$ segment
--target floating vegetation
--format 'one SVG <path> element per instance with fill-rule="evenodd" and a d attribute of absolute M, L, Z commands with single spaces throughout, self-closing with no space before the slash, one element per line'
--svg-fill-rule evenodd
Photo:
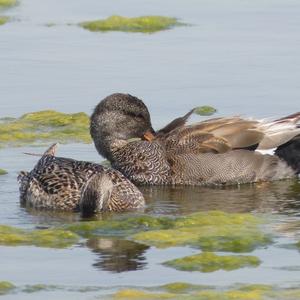
<path fill-rule="evenodd" d="M 148 288 L 141 289 L 129 288 L 120 290 L 111 297 L 116 300 L 143 299 L 153 299 L 194 300 L 198 299 L 205 300 L 247 300 L 280 299 L 285 299 L 294 300 L 299 299 L 299 288 L 289 288 L 281 289 L 268 285 L 261 285 L 257 284 L 251 285 L 246 285 L 231 287 L 223 290 L 218 290 L 211 287 L 206 287 L 181 283 L 178 284 L 191 287 L 188 290 L 184 289 L 180 291 L 170 291 L 165 286 L 153 288 Z"/>
<path fill-rule="evenodd" d="M 39 247 L 58 248 L 65 248 L 71 246 L 79 240 L 79 236 L 72 232 L 66 230 L 58 229 L 47 229 L 27 231 L 9 226 L 4 225 L 0 225 L 0 245 L 11 246 L 31 245 Z"/>
<path fill-rule="evenodd" d="M 217 112 L 217 109 L 213 108 L 215 107 L 209 106 L 199 106 L 194 109 L 194 113 L 202 116 L 208 116 L 212 115 Z"/>
<path fill-rule="evenodd" d="M 15 286 L 11 283 L 7 281 L 0 281 L 0 295 L 3 295 L 8 293 L 14 289 L 15 289 Z"/>
<path fill-rule="evenodd" d="M 17 4 L 17 0 L 0 0 L 0 8 L 10 7 L 11 6 L 15 6 Z"/>
<path fill-rule="evenodd" d="M 45 26 L 48 27 L 53 27 L 57 25 L 55 23 L 49 22 L 50 23 L 46 23 Z"/>
<path fill-rule="evenodd" d="M 9 21 L 9 17 L 5 16 L 0 16 L 0 26 L 5 24 Z"/>
<path fill-rule="evenodd" d="M 91 31 L 114 31 L 133 32 L 152 33 L 160 31 L 169 29 L 175 26 L 183 25 L 185 24 L 181 23 L 175 18 L 159 16 L 146 16 L 131 18 L 120 16 L 115 15 L 103 20 L 99 20 L 83 22 L 78 25 L 84 28 Z"/>
<path fill-rule="evenodd" d="M 113 299 L 146 299 L 154 299 L 152 300 L 159 299 L 174 299 L 176 295 L 169 293 L 156 293 L 148 292 L 140 290 L 134 289 L 125 289 L 118 291 L 113 297 Z"/>
<path fill-rule="evenodd" d="M 254 256 L 231 255 L 223 256 L 219 256 L 213 253 L 208 252 L 204 252 L 199 254 L 185 257 L 168 261 L 163 264 L 179 270 L 186 271 L 213 272 L 219 270 L 224 270 L 229 271 L 237 269 L 244 267 L 256 267 L 260 264 L 260 260 Z"/>
<path fill-rule="evenodd" d="M 299 287 L 279 288 L 275 286 L 258 284 L 248 285 L 236 285 L 221 289 L 211 286 L 194 285 L 182 282 L 177 283 L 171 283 L 163 286 L 149 287 L 130 287 L 124 288 L 111 295 L 102 295 L 101 299 L 129 300 L 133 299 L 146 300 L 164 299 L 181 300 L 255 300 L 269 300 L 273 299 L 298 300 L 300 295 L 300 291 Z M 34 293 L 38 293 L 42 291 L 61 291 L 82 293 L 106 291 L 100 286 L 81 286 L 59 285 L 37 284 L 21 286 L 17 286 L 7 281 L 0 281 L 0 296 L 11 293 L 16 294 L 24 293 L 29 294 Z M 169 289 L 173 286 L 185 287 L 182 289 Z"/>
<path fill-rule="evenodd" d="M 260 231 L 259 226 L 259 219 L 249 214 L 232 214 L 216 211 L 210 212 L 203 212 L 192 214 L 188 216 L 175 219 L 171 227 L 166 229 L 154 230 L 144 232 L 140 232 L 132 236 L 135 241 L 142 242 L 148 245 L 164 248 L 165 247 L 189 245 L 207 251 L 249 252 L 258 247 L 267 245 L 271 243 L 271 237 Z"/>
<path fill-rule="evenodd" d="M 5 170 L 0 168 L 0 175 L 6 175 L 8 172 Z"/>
<path fill-rule="evenodd" d="M 139 215 L 135 216 L 127 216 L 119 217 L 115 219 L 102 220 L 98 221 L 91 221 L 75 223 L 70 225 L 66 226 L 66 229 L 76 233 L 85 237 L 89 237 L 97 235 L 106 235 L 127 236 L 137 232 L 151 230 L 167 228 L 173 227 L 174 220 L 170 218 L 166 217 L 156 217 L 144 215 Z"/>
<path fill-rule="evenodd" d="M 87 143 L 92 142 L 89 133 L 89 119 L 88 115 L 82 112 L 78 113 L 70 114 L 63 113 L 50 110 L 45 110 L 26 114 L 17 119 L 11 118 L 4 118 L 0 119 L 0 146 L 20 146 L 39 142 L 45 143 L 50 141 L 53 142 L 59 142 L 63 143 L 70 142 L 82 142 Z"/>

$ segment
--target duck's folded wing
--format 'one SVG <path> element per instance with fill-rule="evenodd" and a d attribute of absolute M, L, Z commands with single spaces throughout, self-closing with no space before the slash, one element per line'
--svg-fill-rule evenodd
<path fill-rule="evenodd" d="M 188 153 L 223 153 L 233 149 L 244 149 L 255 150 L 256 148 L 263 149 L 275 148 L 291 139 L 300 133 L 300 128 L 296 126 L 300 117 L 300 113 L 284 118 L 272 122 L 264 121 L 260 121 L 249 119 L 243 119 L 239 117 L 223 118 L 218 118 L 212 119 L 192 125 L 179 127 L 165 134 L 161 139 L 164 140 L 168 152 L 173 154 Z"/>

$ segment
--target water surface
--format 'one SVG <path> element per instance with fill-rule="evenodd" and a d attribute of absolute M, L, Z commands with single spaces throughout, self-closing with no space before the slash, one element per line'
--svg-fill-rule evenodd
<path fill-rule="evenodd" d="M 142 4 L 139 0 L 85 1 L 62 0 L 58 1 L 20 0 L 20 5 L 2 13 L 13 17 L 13 22 L 0 27 L 0 116 L 19 116 L 30 111 L 53 109 L 65 112 L 91 111 L 100 99 L 113 92 L 128 92 L 144 99 L 150 110 L 155 129 L 162 126 L 171 119 L 188 111 L 191 107 L 207 104 L 217 107 L 220 115 L 279 116 L 299 111 L 300 43 L 300 3 L 296 1 L 248 1 L 144 0 Z M 160 265 L 164 261 L 200 252 L 189 247 L 155 248 L 114 236 L 102 236 L 86 239 L 67 249 L 50 249 L 31 246 L 11 247 L 0 246 L 0 280 L 7 280 L 15 284 L 20 290 L 2 297 L 8 299 L 91 299 L 115 292 L 122 286 L 156 286 L 177 281 L 226 287 L 238 283 L 256 283 L 283 286 L 300 286 L 300 258 L 298 250 L 286 246 L 300 240 L 300 185 L 297 180 L 220 189 L 197 187 L 142 187 L 148 204 L 145 213 L 152 215 L 184 215 L 199 211 L 219 210 L 228 212 L 252 213 L 268 220 L 265 230 L 275 234 L 274 244 L 251 252 L 263 261 L 259 268 L 247 268 L 229 272 L 221 271 L 210 273 L 182 272 Z M 25 156 L 23 152 L 43 153 L 45 147 L 0 148 L 0 167 L 8 170 L 8 175 L 0 176 L 0 223 L 28 229 L 62 225 L 82 220 L 79 214 L 39 212 L 19 207 L 16 177 L 19 170 L 30 170 L 37 160 L 35 156 Z M 182 21 L 191 25 L 149 35 L 137 33 L 92 33 L 73 25 L 79 22 L 107 17 L 113 14 L 135 16 L 155 14 L 178 17 Z M 58 155 L 98 162 L 102 160 L 92 145 L 72 144 L 60 146 Z M 36 284 L 55 285 L 52 289 L 31 293 L 24 292 L 24 286 Z"/>

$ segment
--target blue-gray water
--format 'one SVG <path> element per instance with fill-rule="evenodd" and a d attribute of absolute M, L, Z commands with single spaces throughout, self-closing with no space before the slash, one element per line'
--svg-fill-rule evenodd
<path fill-rule="evenodd" d="M 0 13 L 14 17 L 13 21 L 0 27 L 0 116 L 19 116 L 27 112 L 46 109 L 53 109 L 65 112 L 91 111 L 100 99 L 113 92 L 127 92 L 144 99 L 150 110 L 154 127 L 158 128 L 197 105 L 206 104 L 215 106 L 221 115 L 248 115 L 256 117 L 280 116 L 300 110 L 300 35 L 300 2 L 288 0 L 253 1 L 193 0 L 113 0 L 109 1 L 85 0 L 72 1 L 68 0 L 20 0 L 20 5 Z M 165 260 L 196 252 L 188 248 L 172 248 L 161 250 L 129 244 L 121 240 L 100 241 L 124 249 L 137 247 L 137 258 L 132 267 L 130 262 L 125 261 L 123 267 L 110 262 L 117 256 L 114 252 L 99 250 L 97 246 L 99 241 L 88 241 L 65 250 L 59 250 L 30 247 L 0 247 L 0 280 L 8 280 L 19 286 L 41 283 L 63 286 L 63 290 L 43 291 L 32 294 L 19 293 L 3 296 L 8 299 L 90 299 L 121 286 L 154 286 L 176 281 L 223 286 L 239 283 L 262 283 L 283 286 L 300 284 L 300 255 L 298 250 L 282 248 L 281 245 L 294 243 L 300 239 L 299 216 L 300 203 L 299 182 L 277 182 L 266 187 L 248 186 L 224 190 L 201 188 L 143 188 L 148 203 L 147 212 L 153 214 L 185 214 L 196 211 L 217 209 L 232 212 L 250 212 L 275 216 L 272 229 L 277 235 L 275 244 L 252 252 L 263 261 L 261 267 L 228 272 L 222 271 L 202 274 L 176 271 L 159 264 Z M 19 206 L 16 178 L 18 170 L 30 170 L 38 158 L 23 155 L 23 152 L 42 152 L 44 148 L 29 147 L 0 149 L 0 167 L 8 170 L 9 174 L 0 177 L 0 224 L 31 228 L 36 226 L 62 224 L 80 219 L 75 213 L 69 215 L 28 212 Z M 83 21 L 108 17 L 114 14 L 129 16 L 152 15 L 174 16 L 191 25 L 153 34 L 112 32 L 102 33 L 88 32 L 73 24 Z M 82 160 L 101 161 L 92 145 L 79 145 L 62 145 L 58 154 Z M 283 224 L 295 221 L 299 224 L 288 231 Z M 81 293 L 75 287 L 91 287 L 91 292 Z M 299 267 L 292 271 L 283 267 Z M 105 292 L 96 289 L 100 287 L 106 287 Z M 44 26 L 53 22 L 55 26 Z"/>

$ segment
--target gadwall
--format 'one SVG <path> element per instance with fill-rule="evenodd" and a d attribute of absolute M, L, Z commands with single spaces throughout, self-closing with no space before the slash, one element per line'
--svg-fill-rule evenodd
<path fill-rule="evenodd" d="M 274 121 L 247 119 L 237 117 L 215 118 L 189 125 L 185 123 L 193 112 L 192 110 L 182 117 L 176 119 L 159 131 L 155 132 L 152 127 L 149 112 L 142 100 L 128 94 L 115 93 L 105 98 L 97 105 L 91 117 L 90 132 L 95 144 L 97 151 L 111 162 L 112 166 L 136 184 L 210 185 L 238 184 L 265 181 L 271 181 L 294 177 L 300 172 L 300 129 L 297 123 L 300 118 L 300 112 Z M 274 155 L 263 154 L 256 150 L 277 148 Z"/>
<path fill-rule="evenodd" d="M 21 171 L 18 177 L 21 203 L 26 206 L 41 209 L 68 211 L 80 211 L 88 214 L 103 211 L 121 211 L 141 208 L 144 207 L 144 199 L 142 194 L 134 184 L 133 184 L 118 171 L 94 163 L 82 161 L 77 161 L 69 158 L 57 157 L 55 155 L 58 144 L 54 144 L 47 150 L 39 160 L 33 170 L 29 172 Z"/>

